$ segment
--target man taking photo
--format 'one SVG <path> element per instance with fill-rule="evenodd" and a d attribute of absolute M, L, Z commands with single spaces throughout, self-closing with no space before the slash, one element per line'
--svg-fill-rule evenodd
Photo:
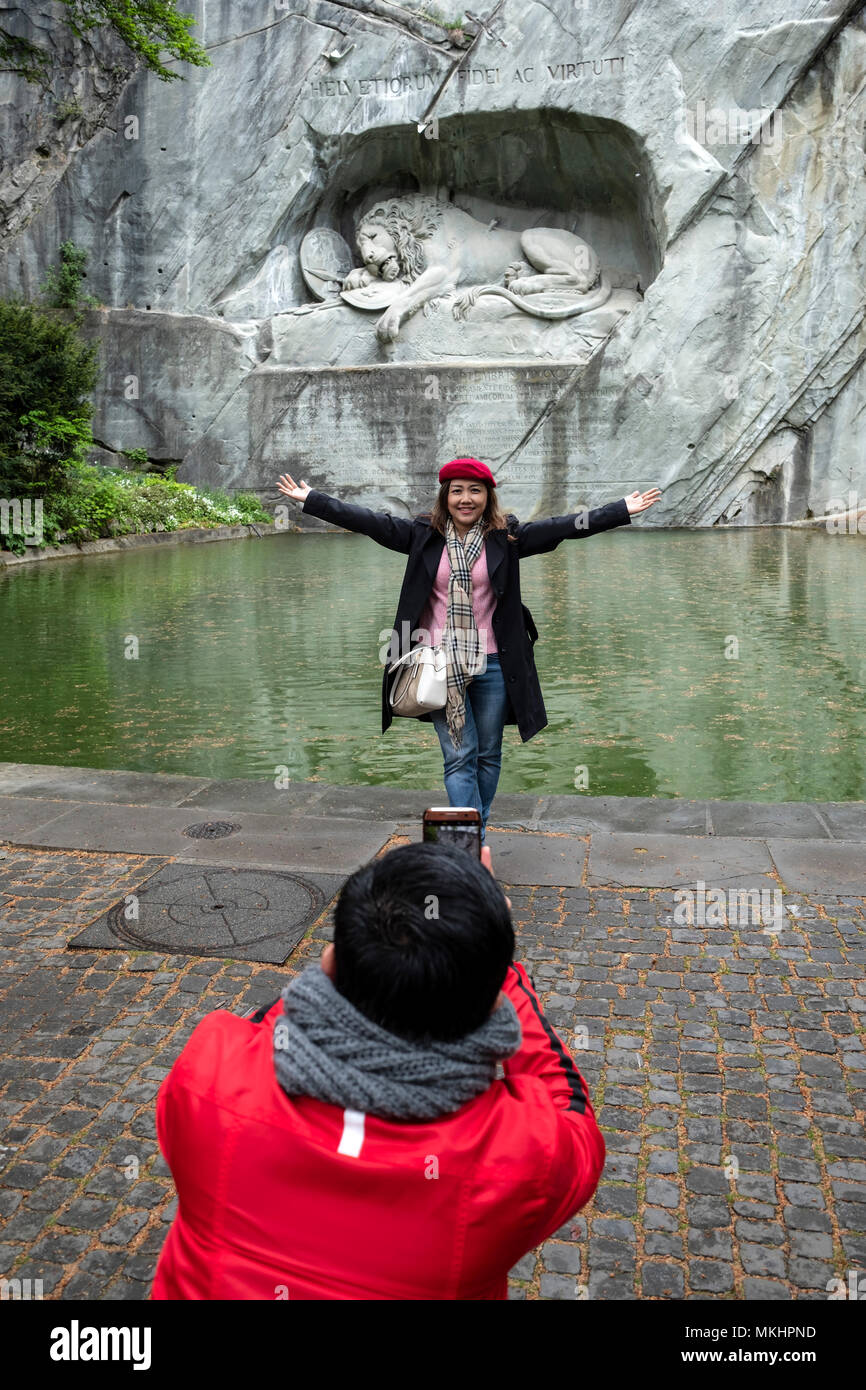
<path fill-rule="evenodd" d="M 214 1011 L 199 1023 L 160 1091 L 157 1102 L 157 1136 L 178 1190 L 179 1208 L 160 1257 L 152 1293 L 154 1299 L 239 1300 L 505 1300 L 508 1270 L 592 1198 L 606 1155 L 585 1084 L 564 1044 L 545 1018 L 524 967 L 513 960 L 515 942 L 508 901 L 492 875 L 488 848 L 480 862 L 460 848 L 423 842 L 401 847 L 363 866 L 346 881 L 336 905 L 333 944 L 286 986 L 280 999 L 251 1018 Z"/>

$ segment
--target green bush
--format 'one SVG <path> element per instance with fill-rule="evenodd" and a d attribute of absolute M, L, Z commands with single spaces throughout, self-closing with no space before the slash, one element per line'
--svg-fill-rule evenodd
<path fill-rule="evenodd" d="M 214 491 L 175 481 L 157 474 L 136 474 L 84 463 L 71 468 L 66 491 L 54 500 L 52 515 L 56 538 L 79 542 L 112 535 L 144 533 L 159 530 L 173 531 L 189 527 L 210 527 L 272 520 L 257 498 L 249 494 L 239 494 L 233 499 L 220 490 Z"/>
<path fill-rule="evenodd" d="M 71 119 L 78 119 L 84 115 L 84 109 L 79 100 L 75 98 L 71 98 L 58 104 L 55 113 L 55 119 L 59 125 Z"/>
<path fill-rule="evenodd" d="M 35 443 L 34 464 L 40 459 L 49 468 L 64 456 L 72 436 L 64 433 L 64 421 L 74 426 L 79 441 L 85 448 L 91 445 L 89 422 L 93 410 L 89 398 L 97 378 L 96 348 L 81 341 L 75 324 L 30 304 L 0 300 L 0 459 L 31 455 Z M 32 423 L 24 423 L 41 412 L 45 425 L 34 442 Z M 57 431 L 51 448 L 48 426 L 57 421 Z"/>
<path fill-rule="evenodd" d="M 70 469 L 68 489 L 55 501 L 55 514 L 57 526 L 57 537 L 70 541 L 80 541 L 92 539 L 108 534 L 116 513 L 116 487 L 106 472 L 89 465 L 81 465 Z"/>
<path fill-rule="evenodd" d="M 45 498 L 63 489 L 69 465 L 83 461 L 92 445 L 90 393 L 97 377 L 96 349 L 79 340 L 75 324 L 28 304 L 0 300 L 0 498 Z M 9 538 L 0 537 L 0 544 L 9 543 Z"/>
<path fill-rule="evenodd" d="M 268 522 L 272 519 L 254 494 L 240 493 L 231 498 L 221 490 L 213 491 L 150 474 L 136 474 L 82 462 L 70 462 L 63 490 L 49 495 L 40 492 L 43 501 L 42 546 L 68 542 L 79 543 L 113 536 L 202 527 Z M 34 549 L 20 535 L 0 535 L 0 546 L 19 554 Z"/>
<path fill-rule="evenodd" d="M 87 251 L 68 240 L 59 245 L 59 268 L 47 270 L 40 289 L 46 298 L 48 307 L 73 311 L 79 315 L 84 308 L 96 306 L 97 302 L 93 297 L 82 293 L 81 283 L 85 276 L 85 269 L 88 257 Z"/>

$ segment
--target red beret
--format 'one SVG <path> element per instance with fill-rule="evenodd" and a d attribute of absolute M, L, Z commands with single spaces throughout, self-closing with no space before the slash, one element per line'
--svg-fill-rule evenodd
<path fill-rule="evenodd" d="M 485 464 L 474 458 L 456 458 L 449 462 L 440 469 L 438 477 L 440 483 L 456 478 L 477 478 L 496 488 L 496 482 L 491 471 Z"/>

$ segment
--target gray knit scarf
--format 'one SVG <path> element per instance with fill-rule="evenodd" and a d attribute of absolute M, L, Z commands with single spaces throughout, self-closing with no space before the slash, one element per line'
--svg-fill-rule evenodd
<path fill-rule="evenodd" d="M 385 1118 L 408 1121 L 427 1121 L 452 1112 L 487 1089 L 495 1078 L 497 1061 L 513 1054 L 521 1045 L 521 1026 L 511 1001 L 505 998 L 480 1028 L 457 1041 L 421 1044 L 404 1040 L 371 1021 L 342 996 L 318 964 L 301 971 L 283 990 L 284 1011 L 274 1026 L 274 1062 L 278 1082 L 289 1095 L 307 1095 L 332 1104 Z"/>

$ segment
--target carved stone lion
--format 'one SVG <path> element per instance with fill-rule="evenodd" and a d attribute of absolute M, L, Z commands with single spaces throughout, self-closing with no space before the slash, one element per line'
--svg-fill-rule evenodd
<path fill-rule="evenodd" d="M 432 301 L 463 289 L 456 297 L 451 310 L 459 319 L 481 294 L 502 296 L 525 312 L 546 319 L 564 319 L 601 306 L 610 298 L 612 287 L 594 250 L 577 235 L 558 228 L 533 228 L 520 232 L 484 224 L 465 212 L 428 195 L 411 195 L 383 201 L 369 209 L 359 224 L 356 241 L 363 265 L 350 271 L 341 284 L 345 290 L 359 289 L 378 280 L 402 282 L 402 288 L 376 323 L 376 334 L 381 342 L 395 341 L 403 321 L 423 306 L 426 314 Z M 561 304 L 534 304 L 531 297 L 544 292 L 562 298 Z"/>

